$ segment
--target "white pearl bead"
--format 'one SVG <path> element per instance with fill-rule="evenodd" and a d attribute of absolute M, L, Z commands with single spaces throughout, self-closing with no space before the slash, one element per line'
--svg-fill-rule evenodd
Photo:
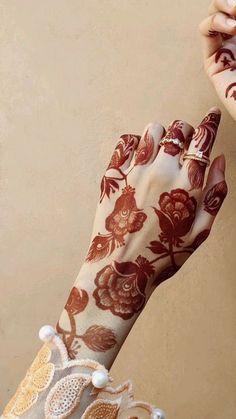
<path fill-rule="evenodd" d="M 166 416 L 165 415 L 164 411 L 160 410 L 162 409 L 155 408 L 153 411 L 152 415 L 152 419 L 165 419 Z"/>
<path fill-rule="evenodd" d="M 49 325 L 44 325 L 39 331 L 39 336 L 40 340 L 41 340 L 46 343 L 46 342 L 50 342 L 55 335 L 55 331 L 53 327 Z"/>
<path fill-rule="evenodd" d="M 108 372 L 104 370 L 100 370 L 98 371 L 94 371 L 92 375 L 92 383 L 95 388 L 103 388 L 108 384 L 109 380 Z"/>

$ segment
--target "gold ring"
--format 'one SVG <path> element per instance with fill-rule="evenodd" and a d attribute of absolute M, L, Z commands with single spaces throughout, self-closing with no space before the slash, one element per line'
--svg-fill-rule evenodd
<path fill-rule="evenodd" d="M 183 156 L 183 160 L 187 159 L 192 160 L 200 161 L 201 162 L 207 164 L 208 167 L 210 163 L 210 159 L 204 155 L 202 151 L 198 151 L 195 153 L 191 153 L 187 154 L 187 153 Z"/>

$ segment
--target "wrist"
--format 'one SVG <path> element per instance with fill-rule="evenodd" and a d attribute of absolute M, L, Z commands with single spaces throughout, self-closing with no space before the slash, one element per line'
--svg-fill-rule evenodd
<path fill-rule="evenodd" d="M 94 279 L 98 270 L 98 264 L 88 264 L 83 264 L 63 310 L 57 325 L 57 331 L 61 336 L 67 348 L 70 358 L 88 358 L 93 359 L 106 366 L 106 368 L 110 368 L 135 321 L 137 316 L 125 319 L 119 316 L 115 315 L 109 310 L 101 309 L 97 304 L 95 296 L 95 288 Z"/>

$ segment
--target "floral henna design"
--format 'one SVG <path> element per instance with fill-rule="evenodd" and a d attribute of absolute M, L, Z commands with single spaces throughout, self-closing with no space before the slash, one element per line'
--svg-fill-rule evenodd
<path fill-rule="evenodd" d="M 159 236 L 162 243 L 168 243 L 172 246 L 174 245 L 178 247 L 183 243 L 182 237 L 184 237 L 190 230 L 193 222 L 195 218 L 197 203 L 194 197 L 190 197 L 188 193 L 182 189 L 174 189 L 170 193 L 166 192 L 161 194 L 159 201 L 160 210 L 154 207 L 155 212 L 159 218 L 159 222 L 161 230 L 162 230 Z"/>
<path fill-rule="evenodd" d="M 112 265 L 108 265 L 98 272 L 95 279 L 96 288 L 93 294 L 97 306 L 103 310 L 110 310 L 115 315 L 127 320 L 133 317 L 133 315 L 141 311 L 145 303 L 146 298 L 145 291 L 147 281 L 154 273 L 154 268 L 150 262 L 145 258 L 139 255 L 135 262 L 127 262 L 119 263 L 115 261 Z"/>
<path fill-rule="evenodd" d="M 226 182 L 225 181 L 221 181 L 210 189 L 207 193 L 204 200 L 204 210 L 213 216 L 216 216 L 221 207 L 226 196 L 228 191 Z"/>
<path fill-rule="evenodd" d="M 214 140 L 216 136 L 217 131 L 220 120 L 220 114 L 214 113 L 210 113 L 204 118 L 202 122 L 199 126 L 195 131 L 192 139 L 195 143 L 195 147 L 198 151 L 203 153 L 205 157 L 209 157 L 213 146 Z M 188 167 L 188 176 L 191 187 L 190 190 L 197 189 L 201 188 L 203 186 L 206 167 L 206 165 L 199 161 L 195 160 L 189 160 Z"/>
<path fill-rule="evenodd" d="M 110 329 L 106 327 L 97 325 L 93 325 L 89 327 L 83 335 L 78 335 L 77 330 L 75 316 L 84 311 L 87 306 L 89 299 L 88 294 L 85 290 L 81 290 L 73 286 L 65 307 L 70 321 L 70 331 L 65 330 L 60 326 L 58 321 L 57 328 L 57 332 L 62 335 L 63 341 L 67 348 L 70 358 L 75 359 L 81 346 L 79 341 L 83 341 L 86 346 L 90 349 L 96 352 L 104 352 L 114 347 L 117 343 L 115 333 Z"/>
<path fill-rule="evenodd" d="M 138 150 L 137 150 L 135 158 L 135 162 L 134 164 L 135 166 L 140 165 L 144 165 L 148 163 L 151 158 L 153 154 L 154 148 L 154 140 L 153 136 L 149 133 L 149 130 L 147 130 L 142 141 L 143 144 L 139 146 Z"/>
<path fill-rule="evenodd" d="M 106 219 L 105 224 L 106 230 L 110 233 L 106 235 L 97 235 L 93 240 L 88 252 L 88 255 L 86 259 L 87 262 L 93 262 L 98 261 L 109 255 L 114 251 L 116 247 L 123 246 L 125 243 L 123 237 L 129 233 L 133 233 L 141 230 L 146 219 L 147 215 L 140 209 L 138 209 L 134 195 L 135 195 L 135 189 L 128 185 L 122 191 L 122 195 L 117 200 L 113 211 Z"/>
<path fill-rule="evenodd" d="M 108 167 L 106 173 L 103 177 L 101 182 L 101 186 L 100 203 L 101 203 L 106 195 L 109 199 L 111 193 L 115 193 L 119 188 L 119 183 L 117 182 L 124 181 L 127 183 L 127 177 L 121 168 L 128 159 L 134 147 L 136 142 L 140 140 L 140 136 L 132 135 L 128 134 L 126 135 L 122 135 L 114 152 Z"/>
<path fill-rule="evenodd" d="M 166 134 L 165 139 L 179 139 L 184 146 L 185 140 L 185 138 L 182 131 L 183 126 L 183 122 L 178 120 L 175 120 L 169 127 Z M 163 145 L 164 148 L 164 152 L 170 155 L 175 156 L 180 153 L 180 148 L 178 145 L 171 142 L 168 143 L 168 142 Z"/>

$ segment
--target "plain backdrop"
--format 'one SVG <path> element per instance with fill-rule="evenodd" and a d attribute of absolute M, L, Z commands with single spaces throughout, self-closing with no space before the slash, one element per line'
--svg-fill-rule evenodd
<path fill-rule="evenodd" d="M 99 190 L 100 179 L 119 135 L 128 132 L 141 133 L 146 124 L 156 120 L 166 126 L 173 119 L 183 119 L 196 126 L 209 107 L 220 104 L 211 85 L 204 74 L 198 29 L 198 24 L 207 12 L 208 0 L 169 0 L 2 0 L 0 4 L 0 135 L 0 163 L 1 169 L 0 188 L 0 403 L 2 408 L 13 392 L 40 346 L 37 334 L 42 324 L 55 324 L 85 256 Z M 112 369 L 116 382 L 122 382 L 130 377 L 133 381 L 136 397 L 149 401 L 163 408 L 170 419 L 234 419 L 236 415 L 236 277 L 235 239 L 236 235 L 235 211 L 236 197 L 236 134 L 235 123 L 223 109 L 222 123 L 213 155 L 226 153 L 229 194 L 208 241 L 197 251 L 174 278 L 157 289 L 128 338 Z"/>

